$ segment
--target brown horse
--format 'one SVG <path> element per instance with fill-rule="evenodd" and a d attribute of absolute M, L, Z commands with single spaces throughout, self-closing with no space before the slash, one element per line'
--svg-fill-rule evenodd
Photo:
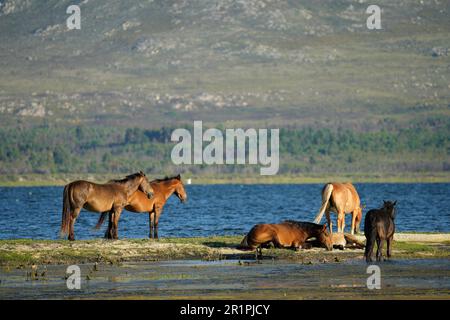
<path fill-rule="evenodd" d="M 291 248 L 296 250 L 302 247 L 308 239 L 314 237 L 324 246 L 329 250 L 332 250 L 332 238 L 326 229 L 327 229 L 326 225 L 320 225 L 308 222 L 300 222 L 288 220 L 278 224 L 259 224 L 254 226 L 244 238 L 238 248 L 245 250 L 249 250 L 258 249 L 261 253 L 261 246 L 264 246 L 272 242 L 276 248 Z"/>
<path fill-rule="evenodd" d="M 352 213 L 351 234 L 359 233 L 360 225 L 362 217 L 362 210 L 359 196 L 354 186 L 350 183 L 333 183 L 329 183 L 324 186 L 322 190 L 322 206 L 314 221 L 314 222 L 319 224 L 325 212 L 330 231 L 332 234 L 332 224 L 330 216 L 330 211 L 334 212 L 338 214 L 337 221 L 337 226 L 338 232 L 344 232 L 345 226 L 345 213 Z"/>
<path fill-rule="evenodd" d="M 122 210 L 129 202 L 130 196 L 140 189 L 149 197 L 153 195 L 153 190 L 143 171 L 130 175 L 121 180 L 114 180 L 104 184 L 99 184 L 82 180 L 75 181 L 70 183 L 65 186 L 63 196 L 63 203 L 62 220 L 60 232 L 61 237 L 68 233 L 68 239 L 72 241 L 75 240 L 74 233 L 74 223 L 82 208 L 94 212 L 109 213 L 111 218 L 110 227 L 106 236 L 108 238 L 118 239 L 118 223 Z"/>
<path fill-rule="evenodd" d="M 382 250 L 384 241 L 387 241 L 387 257 L 391 258 L 391 248 L 395 231 L 395 225 L 394 221 L 396 212 L 395 208 L 396 202 L 384 201 L 383 207 L 380 209 L 373 209 L 368 212 L 365 219 L 364 231 L 366 238 L 366 247 L 364 256 L 365 256 L 367 262 L 371 262 L 375 239 L 377 243 L 377 254 L 376 252 L 377 261 L 381 261 L 382 257 Z"/>
<path fill-rule="evenodd" d="M 174 193 L 179 198 L 181 202 L 185 202 L 187 199 L 187 195 L 180 175 L 171 178 L 157 179 L 150 182 L 150 184 L 154 191 L 154 196 L 150 199 L 147 198 L 144 193 L 138 190 L 129 198 L 129 204 L 124 208 L 129 211 L 138 213 L 149 212 L 150 230 L 149 238 L 158 238 L 158 222 L 164 206 L 169 197 Z M 102 224 L 106 215 L 104 212 L 100 217 L 96 226 L 97 230 Z"/>

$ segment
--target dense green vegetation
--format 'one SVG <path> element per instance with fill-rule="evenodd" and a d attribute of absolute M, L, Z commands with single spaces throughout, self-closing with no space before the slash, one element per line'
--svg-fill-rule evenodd
<path fill-rule="evenodd" d="M 173 128 L 164 127 L 159 129 L 92 127 L 83 125 L 70 127 L 66 126 L 43 125 L 29 128 L 0 128 L 0 174 L 25 174 L 29 173 L 48 174 L 83 173 L 111 173 L 124 174 L 140 169 L 156 175 L 167 174 L 174 172 L 187 172 L 198 175 L 216 173 L 256 173 L 259 166 L 225 165 L 220 166 L 190 165 L 176 167 L 171 163 L 170 154 L 175 142 L 169 141 Z M 426 172 L 441 172 L 450 170 L 450 126 L 446 125 L 437 129 L 418 127 L 368 132 L 363 132 L 342 128 L 338 129 L 320 128 L 289 128 L 280 130 L 280 174 L 327 173 L 345 174 L 354 172 L 397 173 Z"/>

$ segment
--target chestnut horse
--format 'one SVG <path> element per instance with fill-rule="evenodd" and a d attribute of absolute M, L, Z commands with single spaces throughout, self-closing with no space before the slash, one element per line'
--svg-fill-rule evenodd
<path fill-rule="evenodd" d="M 149 212 L 150 231 L 149 238 L 154 238 L 158 239 L 158 222 L 164 206 L 168 198 L 174 193 L 179 198 L 181 202 L 185 202 L 187 199 L 187 195 L 180 175 L 171 178 L 157 179 L 150 182 L 150 184 L 154 191 L 154 196 L 150 199 L 147 198 L 144 193 L 138 190 L 130 197 L 129 204 L 124 208 L 129 211 L 138 213 Z M 100 217 L 96 226 L 97 230 L 102 224 L 106 215 L 104 212 Z"/>
<path fill-rule="evenodd" d="M 362 217 L 362 210 L 359 196 L 354 186 L 350 183 L 339 183 L 333 182 L 325 185 L 322 190 L 322 205 L 313 223 L 320 223 L 321 219 L 325 212 L 330 231 L 332 234 L 332 224 L 330 216 L 330 211 L 334 212 L 338 214 L 337 221 L 337 226 L 338 232 L 344 232 L 345 226 L 345 213 L 352 213 L 351 234 L 359 233 L 360 225 Z"/>
<path fill-rule="evenodd" d="M 258 249 L 261 253 L 261 247 L 270 243 L 273 243 L 276 248 L 291 248 L 296 250 L 302 247 L 308 239 L 314 237 L 324 246 L 329 250 L 332 250 L 332 239 L 327 230 L 327 225 L 320 225 L 308 222 L 300 222 L 288 220 L 278 224 L 259 224 L 254 226 L 244 238 L 238 247 L 239 249 L 248 250 Z"/>
<path fill-rule="evenodd" d="M 121 180 L 114 180 L 104 184 L 99 184 L 82 180 L 75 181 L 68 184 L 64 187 L 63 198 L 62 220 L 60 232 L 61 237 L 68 233 L 68 240 L 75 241 L 74 230 L 74 224 L 82 208 L 94 212 L 109 213 L 111 218 L 111 227 L 108 231 L 107 238 L 118 239 L 118 223 L 122 210 L 129 202 L 129 197 L 139 189 L 148 197 L 152 196 L 153 190 L 143 171 L 130 175 Z"/>
<path fill-rule="evenodd" d="M 384 201 L 383 207 L 380 209 L 373 209 L 368 212 L 365 219 L 364 231 L 366 238 L 366 247 L 364 256 L 365 256 L 367 262 L 371 262 L 375 239 L 377 243 L 377 254 L 376 252 L 377 261 L 381 261 L 382 257 L 382 250 L 384 241 L 387 241 L 387 257 L 391 258 L 391 250 L 395 228 L 394 220 L 396 211 L 395 206 L 397 202 Z"/>

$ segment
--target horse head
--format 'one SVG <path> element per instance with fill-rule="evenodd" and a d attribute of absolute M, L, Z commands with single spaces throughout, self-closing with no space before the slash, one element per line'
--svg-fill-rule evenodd
<path fill-rule="evenodd" d="M 145 174 L 141 171 L 138 174 L 140 179 L 140 183 L 138 189 L 145 193 L 149 199 L 151 199 L 154 193 L 154 191 L 152 187 Z"/>
<path fill-rule="evenodd" d="M 175 195 L 179 198 L 182 203 L 186 202 L 187 198 L 187 194 L 185 190 L 183 182 L 182 182 L 180 174 L 174 178 L 176 181 L 175 189 L 174 191 Z"/>
<path fill-rule="evenodd" d="M 383 204 L 383 208 L 390 216 L 394 221 L 396 214 L 396 209 L 395 207 L 397 203 L 397 201 L 391 202 L 393 201 L 385 201 L 384 199 Z"/>
<path fill-rule="evenodd" d="M 321 244 L 325 245 L 325 246 L 328 251 L 331 251 L 333 248 L 333 244 L 332 237 L 328 230 L 327 231 L 327 226 L 328 225 L 324 224 L 319 232 L 317 237 Z"/>

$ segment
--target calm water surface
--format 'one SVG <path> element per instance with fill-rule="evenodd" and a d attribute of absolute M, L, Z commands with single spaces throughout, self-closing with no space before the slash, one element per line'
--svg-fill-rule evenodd
<path fill-rule="evenodd" d="M 159 225 L 159 234 L 163 237 L 181 237 L 223 235 L 240 235 L 247 232 L 255 223 L 273 223 L 288 219 L 312 221 L 321 205 L 321 194 L 322 184 L 307 184 L 303 185 L 187 185 L 188 200 L 184 205 L 174 196 L 170 198 L 164 209 Z M 367 205 L 363 215 L 371 208 L 379 207 L 383 200 L 398 200 L 398 210 L 396 223 L 398 231 L 450 232 L 450 211 L 448 203 L 450 192 L 450 184 L 356 184 L 362 203 Z M 63 187 L 0 187 L 0 239 L 26 238 L 43 239 L 57 239 L 61 220 Z M 149 232 L 148 214 L 140 214 L 123 211 L 119 225 L 119 238 L 140 238 L 147 237 Z M 106 227 L 106 222 L 101 230 L 93 230 L 99 215 L 95 213 L 82 211 L 75 225 L 75 234 L 77 239 L 101 238 Z M 350 215 L 347 215 L 347 229 L 349 229 Z"/>

